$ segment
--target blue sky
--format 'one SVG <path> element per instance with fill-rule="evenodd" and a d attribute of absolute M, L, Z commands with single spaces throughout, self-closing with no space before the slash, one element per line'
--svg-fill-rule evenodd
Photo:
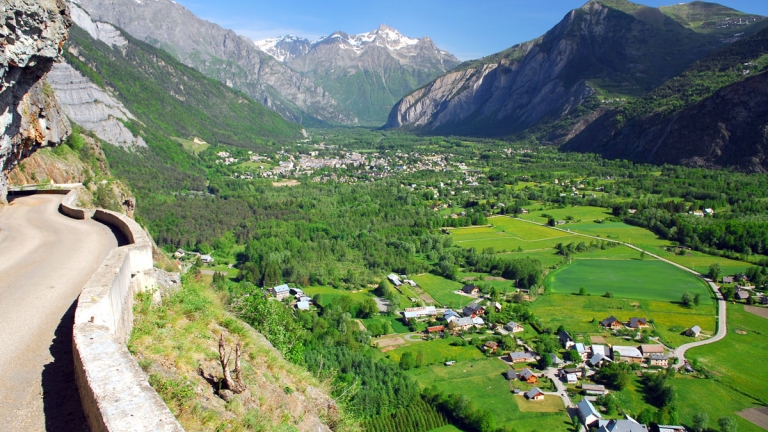
<path fill-rule="evenodd" d="M 584 4 L 586 0 L 398 0 L 379 1 L 357 0 L 293 0 L 289 1 L 239 0 L 176 0 L 198 16 L 254 39 L 260 39 L 290 34 L 314 39 L 338 30 L 353 34 L 373 30 L 384 22 L 409 37 L 429 36 L 437 45 L 464 60 L 477 58 L 497 52 L 516 44 L 540 36 L 563 18 L 568 11 Z M 726 0 L 719 3 L 746 12 L 768 16 L 768 0 Z M 661 6 L 675 3 L 674 1 L 646 0 L 641 3 L 651 6 Z"/>

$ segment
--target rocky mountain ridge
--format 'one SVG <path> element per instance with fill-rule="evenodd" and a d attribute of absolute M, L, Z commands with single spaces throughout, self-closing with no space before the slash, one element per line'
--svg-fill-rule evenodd
<path fill-rule="evenodd" d="M 424 37 L 419 39 L 407 37 L 392 27 L 383 24 L 374 31 L 351 35 L 339 30 L 315 41 L 289 36 L 255 42 L 257 47 L 323 87 L 338 101 L 352 110 L 363 124 L 380 125 L 384 122 L 393 104 L 401 97 L 460 64 L 452 54 L 438 48 L 430 38 Z"/>
<path fill-rule="evenodd" d="M 71 22 L 66 5 L 63 0 L 7 0 L 0 10 L 0 31 L 4 44 L 0 57 L 0 202 L 5 202 L 8 186 L 7 175 L 20 161 L 42 147 L 60 144 L 70 132 L 70 125 L 50 89 L 42 79 L 51 68 L 66 39 Z"/>
<path fill-rule="evenodd" d="M 683 71 L 693 62 L 723 45 L 723 34 L 710 34 L 686 27 L 659 9 L 642 6 L 623 0 L 591 0 L 583 6 L 568 13 L 562 21 L 542 37 L 480 60 L 465 63 L 402 99 L 389 114 L 386 128 L 407 128 L 428 133 L 491 136 L 509 136 L 546 124 L 557 124 L 539 139 L 560 145 L 596 118 L 595 109 L 601 109 L 599 95 L 617 98 L 640 96 Z M 756 24 L 732 30 L 744 33 L 758 31 Z"/>
<path fill-rule="evenodd" d="M 300 123 L 322 122 L 356 124 L 358 120 L 342 106 L 324 89 L 258 49 L 251 40 L 197 17 L 187 9 L 172 0 L 162 0 L 138 2 L 134 0 L 70 0 L 85 11 L 97 22 L 105 22 L 119 27 L 137 39 L 168 51 L 183 63 L 198 70 L 208 76 L 246 93 L 267 107 L 279 113 L 286 119 Z"/>

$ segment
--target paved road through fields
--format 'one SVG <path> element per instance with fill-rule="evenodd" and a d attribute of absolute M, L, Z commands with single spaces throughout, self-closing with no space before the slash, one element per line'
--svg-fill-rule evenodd
<path fill-rule="evenodd" d="M 608 241 L 621 244 L 632 249 L 645 253 L 649 256 L 669 264 L 703 279 L 714 293 L 717 302 L 718 318 L 717 333 L 711 338 L 682 345 L 676 349 L 674 354 L 678 361 L 674 368 L 678 369 L 684 364 L 685 354 L 687 350 L 696 347 L 713 343 L 723 339 L 726 335 L 727 329 L 727 305 L 716 283 L 703 275 L 693 270 L 633 245 L 619 241 L 610 239 L 587 235 L 556 227 L 550 227 L 552 229 L 592 239 Z M 547 227 L 547 225 L 522 219 L 517 219 L 524 222 Z"/>
<path fill-rule="evenodd" d="M 92 220 L 77 221 L 60 214 L 57 209 L 63 195 L 33 195 L 14 199 L 8 206 L 0 207 L 0 430 L 29 431 L 88 431 L 74 379 L 71 342 L 75 303 L 82 288 L 109 252 L 119 244 L 111 228 Z"/>

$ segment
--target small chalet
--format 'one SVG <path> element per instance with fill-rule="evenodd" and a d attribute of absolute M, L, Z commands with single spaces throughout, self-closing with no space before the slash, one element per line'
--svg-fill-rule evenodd
<path fill-rule="evenodd" d="M 508 331 L 513 333 L 522 332 L 524 331 L 524 327 L 520 324 L 513 321 L 511 321 L 504 326 L 504 329 Z"/>
<path fill-rule="evenodd" d="M 202 263 L 205 264 L 211 264 L 214 262 L 214 258 L 209 255 L 202 255 L 201 258 Z"/>
<path fill-rule="evenodd" d="M 530 369 L 526 368 L 519 373 L 519 377 L 521 380 L 526 382 L 530 384 L 535 384 L 538 382 L 538 378 Z"/>
<path fill-rule="evenodd" d="M 600 326 L 603 327 L 613 329 L 619 329 L 625 326 L 616 318 L 617 317 L 611 316 L 600 322 Z"/>
<path fill-rule="evenodd" d="M 631 329 L 636 329 L 647 328 L 648 324 L 646 318 L 630 318 L 629 322 L 627 323 L 627 327 Z"/>
<path fill-rule="evenodd" d="M 283 284 L 274 287 L 270 289 L 270 293 L 276 298 L 279 300 L 281 300 L 286 297 L 290 296 L 290 289 L 287 284 Z"/>
<path fill-rule="evenodd" d="M 582 384 L 582 390 L 588 395 L 602 395 L 609 394 L 605 386 L 596 384 Z"/>
<path fill-rule="evenodd" d="M 649 365 L 652 366 L 662 367 L 664 368 L 668 367 L 668 356 L 664 354 L 651 354 L 649 357 Z"/>
<path fill-rule="evenodd" d="M 464 285 L 461 290 L 464 293 L 470 295 L 475 295 L 479 293 L 479 289 L 476 285 L 470 284 L 466 285 Z"/>
<path fill-rule="evenodd" d="M 505 375 L 506 379 L 510 381 L 515 380 L 518 378 L 517 372 L 513 369 L 510 369 L 506 371 L 504 375 Z"/>
<path fill-rule="evenodd" d="M 497 351 L 498 347 L 498 343 L 493 341 L 489 341 L 484 344 L 483 349 L 486 352 L 493 353 Z"/>
<path fill-rule="evenodd" d="M 701 328 L 697 325 L 696 325 L 687 330 L 686 329 L 685 335 L 691 337 L 699 337 L 699 336 L 701 332 Z"/>
<path fill-rule="evenodd" d="M 508 355 L 509 360 L 513 363 L 526 363 L 535 361 L 534 355 L 529 352 L 510 352 Z"/>
<path fill-rule="evenodd" d="M 576 344 L 575 343 L 575 342 L 568 332 L 564 331 L 566 330 L 561 330 L 558 335 L 558 338 L 561 345 L 564 349 L 569 349 Z"/>
<path fill-rule="evenodd" d="M 179 249 L 174 253 L 174 257 L 176 258 L 180 258 L 184 257 L 186 253 L 185 252 L 183 249 Z"/>
<path fill-rule="evenodd" d="M 653 354 L 664 354 L 665 350 L 664 346 L 659 344 L 640 344 L 640 350 L 645 358 L 649 357 Z"/>
<path fill-rule="evenodd" d="M 544 398 L 544 394 L 539 388 L 535 387 L 529 391 L 525 393 L 525 397 L 529 400 L 543 400 Z"/>
<path fill-rule="evenodd" d="M 743 290 L 739 290 L 734 294 L 734 298 L 737 300 L 745 300 L 749 299 L 750 295 L 749 291 Z"/>
<path fill-rule="evenodd" d="M 470 317 L 474 318 L 482 315 L 486 312 L 485 311 L 484 307 L 477 303 L 473 302 L 466 306 L 462 310 L 462 314 L 466 317 Z"/>
<path fill-rule="evenodd" d="M 428 334 L 443 333 L 445 329 L 445 326 L 441 325 L 437 326 L 435 326 L 427 327 L 426 332 Z"/>

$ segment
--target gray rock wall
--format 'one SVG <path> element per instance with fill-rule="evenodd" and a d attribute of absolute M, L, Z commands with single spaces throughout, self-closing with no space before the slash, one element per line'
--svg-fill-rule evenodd
<path fill-rule="evenodd" d="M 4 0 L 0 8 L 0 102 L 0 202 L 5 202 L 8 188 L 7 175 L 20 161 L 41 147 L 56 145 L 62 142 L 70 132 L 70 126 L 51 89 L 42 79 L 52 66 L 66 40 L 71 20 L 64 0 Z"/>

